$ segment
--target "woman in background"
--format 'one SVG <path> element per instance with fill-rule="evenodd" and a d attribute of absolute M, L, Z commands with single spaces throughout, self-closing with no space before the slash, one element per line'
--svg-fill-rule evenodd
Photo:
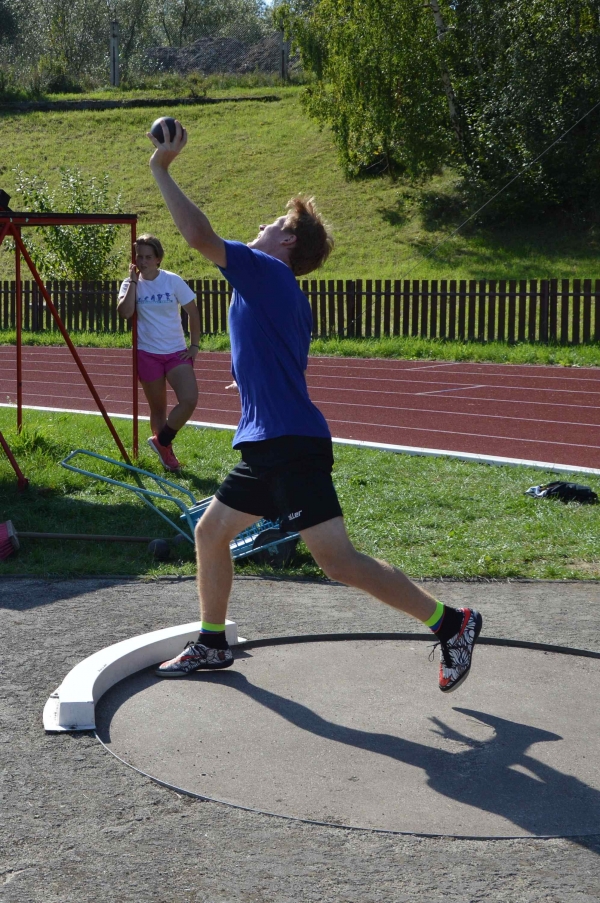
<path fill-rule="evenodd" d="M 165 469 L 175 473 L 181 466 L 171 446 L 177 433 L 191 417 L 197 404 L 198 392 L 193 363 L 199 349 L 200 321 L 194 293 L 181 277 L 160 267 L 164 254 L 161 242 L 154 235 L 144 234 L 135 242 L 135 263 L 129 265 L 129 275 L 121 285 L 117 308 L 120 315 L 127 320 L 137 312 L 138 339 L 137 364 L 139 378 L 150 409 L 150 421 L 152 435 L 148 440 L 149 447 L 159 456 Z M 180 307 L 187 312 L 189 320 L 190 348 L 187 347 L 181 322 Z M 178 403 L 167 414 L 167 383 L 173 388 Z"/>

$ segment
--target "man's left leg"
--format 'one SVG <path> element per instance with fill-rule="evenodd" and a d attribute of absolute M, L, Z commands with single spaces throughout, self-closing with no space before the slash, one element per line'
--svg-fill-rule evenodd
<path fill-rule="evenodd" d="M 225 636 L 225 623 L 233 576 L 233 565 L 229 543 L 244 529 L 257 521 L 259 517 L 232 509 L 215 498 L 197 524 L 195 533 L 198 571 L 197 576 L 201 616 L 201 631 L 197 640 L 188 643 L 181 654 L 159 666 L 154 672 L 160 677 L 181 677 L 200 669 L 220 669 L 233 665 L 233 657 Z"/>
<path fill-rule="evenodd" d="M 482 621 L 480 613 L 470 609 L 455 609 L 445 606 L 411 581 L 403 572 L 389 564 L 361 553 L 354 548 L 346 532 L 343 517 L 337 517 L 301 531 L 302 538 L 317 563 L 331 579 L 365 591 L 381 601 L 421 621 L 434 632 L 441 645 L 440 689 L 446 692 L 453 690 L 467 678 L 470 669 L 473 647 L 481 629 Z"/>

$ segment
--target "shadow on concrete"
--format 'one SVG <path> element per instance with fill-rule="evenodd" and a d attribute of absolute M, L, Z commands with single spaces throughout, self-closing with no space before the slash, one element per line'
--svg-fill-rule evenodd
<path fill-rule="evenodd" d="M 335 743 L 339 743 L 402 762 L 425 771 L 427 784 L 440 796 L 502 817 L 532 836 L 564 836 L 600 854 L 600 793 L 576 777 L 565 774 L 535 758 L 529 751 L 534 744 L 554 742 L 563 739 L 560 735 L 526 724 L 508 720 L 486 712 L 457 707 L 453 710 L 491 727 L 495 734 L 487 740 L 475 740 L 466 733 L 460 733 L 437 718 L 431 718 L 432 732 L 448 741 L 457 741 L 467 749 L 450 751 L 385 733 L 374 733 L 337 724 L 317 714 L 305 705 L 253 684 L 241 672 L 194 673 L 185 679 L 220 684 L 244 694 L 298 728 Z M 134 695 L 155 684 L 157 680 L 148 670 L 120 683 L 100 704 L 97 713 L 98 733 L 103 742 L 110 744 L 110 722 L 120 707 Z"/>
<path fill-rule="evenodd" d="M 465 734 L 458 734 L 438 719 L 432 719 L 436 733 L 450 740 L 457 740 L 469 747 L 464 752 L 449 752 L 388 734 L 372 733 L 339 725 L 322 718 L 304 705 L 252 684 L 240 673 L 207 675 L 212 681 L 223 682 L 248 695 L 256 702 L 270 709 L 296 726 L 333 742 L 342 743 L 405 762 L 426 772 L 428 785 L 442 796 L 500 815 L 530 834 L 540 836 L 559 833 L 555 827 L 557 819 L 580 820 L 586 824 L 581 833 L 600 832 L 600 793 L 574 777 L 560 773 L 528 754 L 529 748 L 536 743 L 562 740 L 559 735 L 528 725 L 503 719 L 488 713 L 458 708 L 454 710 L 492 727 L 496 734 L 487 741 L 474 741 Z M 557 797 L 564 802 L 557 813 Z M 565 812 L 564 800 L 571 809 Z"/>

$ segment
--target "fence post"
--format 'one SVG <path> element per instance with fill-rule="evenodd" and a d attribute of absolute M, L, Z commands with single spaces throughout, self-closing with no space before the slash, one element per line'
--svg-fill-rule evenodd
<path fill-rule="evenodd" d="M 403 286 L 402 313 L 402 335 L 406 336 L 410 335 L 410 280 L 404 280 Z"/>
<path fill-rule="evenodd" d="M 363 295 L 362 284 L 362 280 L 358 278 L 355 282 L 355 330 L 354 335 L 360 338 L 363 334 L 362 321 L 363 323 L 362 308 Z"/>
<path fill-rule="evenodd" d="M 506 299 L 507 295 L 506 286 L 506 280 L 500 280 L 499 285 L 498 312 L 498 322 L 497 339 L 500 341 L 504 341 L 506 336 Z"/>
<path fill-rule="evenodd" d="M 560 344 L 568 344 L 569 338 L 570 302 L 570 281 L 564 278 L 561 282 L 561 327 Z"/>
<path fill-rule="evenodd" d="M 600 279 L 595 281 L 594 298 L 594 341 L 600 342 Z"/>
<path fill-rule="evenodd" d="M 540 301 L 539 324 L 539 338 L 540 342 L 548 343 L 549 337 L 549 284 L 548 280 L 541 280 L 540 285 Z"/>
<path fill-rule="evenodd" d="M 428 334 L 429 320 L 429 285 L 428 280 L 421 280 L 420 303 L 421 303 L 420 324 L 420 333 L 422 338 L 427 338 Z"/>
<path fill-rule="evenodd" d="M 335 284 L 333 280 L 328 280 L 327 289 L 328 311 L 328 328 L 327 333 L 329 337 L 335 335 Z"/>
<path fill-rule="evenodd" d="M 456 317 L 457 309 L 457 285 L 456 280 L 450 280 L 448 314 L 448 337 L 451 341 L 456 339 L 456 331 L 457 321 Z"/>
<path fill-rule="evenodd" d="M 375 305 L 374 328 L 374 336 L 378 339 L 381 335 L 381 331 L 382 285 L 381 280 L 375 280 Z"/>
<path fill-rule="evenodd" d="M 228 299 L 229 301 L 228 289 L 226 280 L 220 280 L 219 285 L 220 299 L 222 332 L 227 333 L 228 331 Z"/>
<path fill-rule="evenodd" d="M 438 318 L 438 281 L 433 279 L 431 283 L 430 304 L 430 338 L 437 338 Z"/>
<path fill-rule="evenodd" d="M 538 295 L 537 284 L 537 280 L 530 280 L 528 296 L 528 341 L 532 343 L 536 342 L 537 312 L 537 299 Z"/>
<path fill-rule="evenodd" d="M 478 297 L 478 308 L 477 331 L 477 337 L 478 341 L 485 342 L 486 310 L 486 280 L 482 279 L 479 280 Z"/>
<path fill-rule="evenodd" d="M 411 324 L 411 336 L 419 336 L 419 313 L 420 291 L 420 284 L 419 280 L 413 280 L 412 285 L 412 301 Z"/>
<path fill-rule="evenodd" d="M 488 342 L 495 341 L 496 335 L 496 280 L 490 280 L 488 287 L 488 299 L 487 322 L 487 338 Z"/>
<path fill-rule="evenodd" d="M 356 333 L 355 308 L 355 284 L 353 280 L 347 280 L 346 285 L 346 335 L 349 337 L 354 337 Z"/>
<path fill-rule="evenodd" d="M 392 328 L 392 332 L 393 336 L 400 336 L 401 311 L 401 284 L 400 280 L 394 280 L 393 297 Z"/>
<path fill-rule="evenodd" d="M 318 302 L 319 310 L 319 325 L 321 337 L 327 337 L 327 299 L 326 284 L 325 280 L 319 280 Z"/>
<path fill-rule="evenodd" d="M 373 299 L 372 280 L 366 280 L 365 285 L 365 291 L 364 295 L 365 303 L 364 332 L 365 337 L 372 337 L 372 321 Z"/>
<path fill-rule="evenodd" d="M 468 310 L 467 333 L 467 337 L 469 341 L 474 341 L 476 333 L 476 310 L 477 284 L 475 280 L 469 280 L 468 297 Z"/>
<path fill-rule="evenodd" d="M 341 337 L 345 335 L 346 322 L 344 314 L 345 300 L 345 292 L 343 280 L 337 280 L 336 297 L 337 295 L 337 335 Z"/>
<path fill-rule="evenodd" d="M 387 337 L 391 336 L 391 311 L 392 289 L 391 280 L 385 280 L 384 286 L 383 307 L 383 335 Z"/>
<path fill-rule="evenodd" d="M 517 295 L 516 280 L 509 280 L 508 305 L 508 319 L 507 338 L 509 343 L 511 344 L 515 342 L 516 327 L 516 299 Z"/>
<path fill-rule="evenodd" d="M 558 342 L 558 280 L 555 279 L 550 280 L 549 299 L 549 324 L 550 333 L 549 338 L 551 342 Z"/>
<path fill-rule="evenodd" d="M 439 315 L 439 337 L 446 340 L 448 332 L 448 320 L 447 316 L 448 296 L 447 280 L 442 280 L 440 284 Z"/>
<path fill-rule="evenodd" d="M 527 285 L 526 280 L 520 280 L 519 285 L 519 301 L 518 324 L 518 342 L 524 342 L 526 337 L 526 315 L 527 293 Z"/>
<path fill-rule="evenodd" d="M 572 309 L 572 340 L 573 344 L 580 344 L 580 338 L 581 312 L 580 310 L 581 294 L 581 282 L 578 278 L 573 281 L 573 287 L 572 296 L 573 300 Z"/>
<path fill-rule="evenodd" d="M 583 287 L 583 335 L 582 339 L 585 344 L 590 343 L 591 333 L 591 309 L 592 287 L 591 279 L 585 279 Z"/>

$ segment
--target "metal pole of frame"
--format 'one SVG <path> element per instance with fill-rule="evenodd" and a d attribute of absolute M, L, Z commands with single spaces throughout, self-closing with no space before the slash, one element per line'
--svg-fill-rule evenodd
<path fill-rule="evenodd" d="M 120 83 L 119 66 L 119 22 L 115 20 L 110 23 L 110 82 L 112 87 L 118 87 Z"/>
<path fill-rule="evenodd" d="M 22 295 L 21 272 L 21 256 L 19 246 L 15 242 L 15 293 L 16 315 L 16 359 L 17 381 L 17 433 L 21 432 L 23 423 L 22 416 L 23 395 L 22 390 Z M 15 232 L 20 237 L 20 227 L 14 226 Z"/>
<path fill-rule="evenodd" d="M 132 413 L 133 417 L 132 450 L 134 460 L 137 460 L 139 453 L 139 421 L 138 388 L 137 353 L 137 314 L 135 309 L 132 318 L 132 375 L 133 379 L 132 396 Z M 131 252 L 132 262 L 135 263 L 136 224 L 132 222 L 131 227 Z"/>

